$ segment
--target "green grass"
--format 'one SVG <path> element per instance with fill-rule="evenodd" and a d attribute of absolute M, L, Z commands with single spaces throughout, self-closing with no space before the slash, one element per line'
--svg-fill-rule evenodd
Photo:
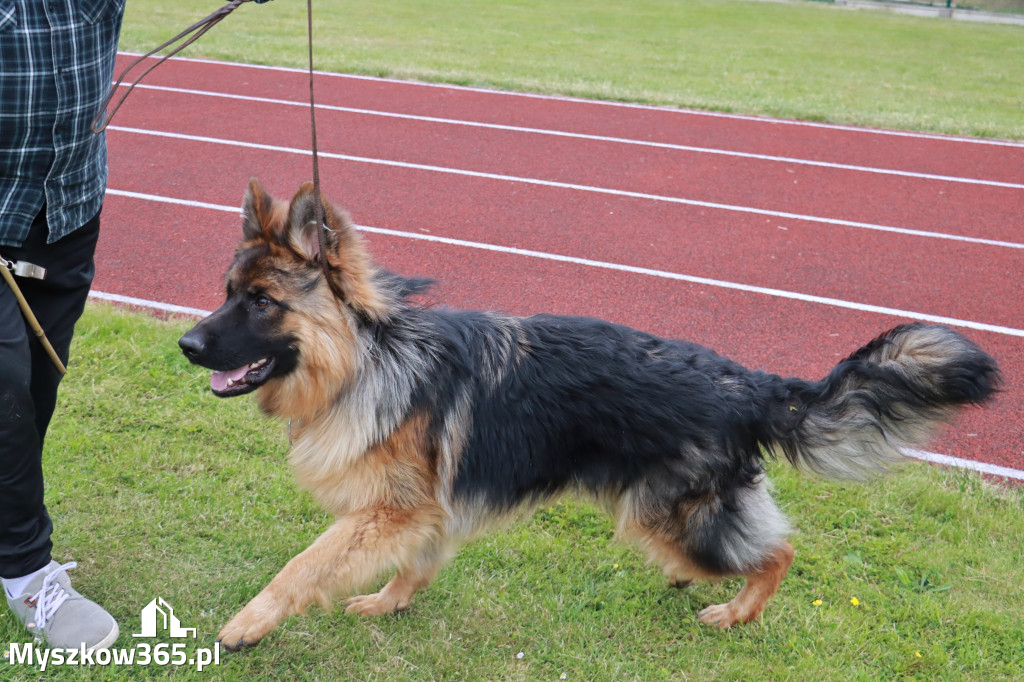
<path fill-rule="evenodd" d="M 710 630 L 695 619 L 702 606 L 729 599 L 739 587 L 735 580 L 674 591 L 633 547 L 613 542 L 611 522 L 584 503 L 570 500 L 466 546 L 405 614 L 367 620 L 313 607 L 307 616 L 291 618 L 253 650 L 223 656 L 221 667 L 201 673 L 162 667 L 51 669 L 47 679 L 408 680 L 558 680 L 563 671 L 569 680 L 1018 680 L 1024 655 L 1024 491 L 987 483 L 975 475 L 914 464 L 889 479 L 861 486 L 828 484 L 796 475 L 783 465 L 771 467 L 779 501 L 796 523 L 797 563 L 760 620 L 729 632 Z M 134 646 L 141 608 L 159 594 L 171 603 L 185 626 L 199 628 L 199 639 L 187 646 L 209 647 L 217 630 L 295 554 L 307 546 L 331 521 L 291 480 L 284 427 L 260 415 L 249 398 L 221 401 L 209 394 L 207 373 L 187 365 L 174 343 L 188 325 L 90 304 L 79 328 L 45 458 L 48 504 L 55 522 L 55 558 L 81 563 L 72 573 L 77 587 L 109 608 L 123 626 L 119 647 Z M 26 637 L 4 608 L 0 608 L 0 647 Z M 34 680 L 38 673 L 0 661 L 0 680 Z"/>
<path fill-rule="evenodd" d="M 634 548 L 613 542 L 611 523 L 585 503 L 569 500 L 466 547 L 406 613 L 367 621 L 319 609 L 287 621 L 254 650 L 224 657 L 220 668 L 195 674 L 181 667 L 50 669 L 46 679 L 427 680 L 603 680 L 1008 680 L 1017 678 L 1024 655 L 1024 491 L 990 484 L 971 474 L 912 464 L 895 477 L 863 486 L 841 486 L 800 477 L 784 466 L 772 466 L 778 499 L 796 523 L 797 561 L 761 620 L 729 632 L 710 631 L 695 619 L 700 607 L 732 598 L 737 581 L 674 591 Z M 323 69 L 888 127 L 1023 139 L 1024 31 L 1017 27 L 973 25 L 802 5 L 638 0 L 614 5 L 576 0 L 558 3 L 464 2 L 317 3 L 317 61 Z M 187 325 L 91 304 L 78 328 L 71 367 L 46 447 L 47 501 L 56 525 L 55 559 L 76 559 L 75 585 L 110 609 L 123 625 L 118 647 L 133 646 L 141 608 L 158 595 L 171 602 L 183 623 L 201 634 L 188 648 L 210 646 L 219 628 L 331 522 L 291 480 L 284 427 L 261 416 L 248 398 L 218 402 L 207 390 L 207 373 L 186 365 L 174 342 Z M 188 51 L 193 56 L 296 66 L 304 65 L 304 3 L 278 0 L 265 6 L 246 5 Z M 121 47 L 144 51 L 210 11 L 218 2 L 131 0 Z M 0 606 L 0 643 L 26 641 L 21 626 Z M 38 680 L 38 672 L 0 662 L 0 680 Z"/>
<path fill-rule="evenodd" d="M 987 12 L 1020 14 L 1024 13 L 1024 0 L 956 0 L 951 3 L 953 8 Z M 946 7 L 946 0 L 901 0 L 918 4 L 922 4 L 940 7 Z"/>
<path fill-rule="evenodd" d="M 316 64 L 325 70 L 388 76 L 841 123 L 1024 140 L 1024 27 L 981 24 L 840 9 L 819 3 L 783 4 L 729 0 L 635 0 L 625 3 L 573 0 L 558 2 L 467 0 L 396 0 L 388 2 L 314 2 Z M 191 55 L 238 61 L 305 67 L 305 2 L 278 0 L 265 5 L 245 4 L 187 51 Z M 218 3 L 207 0 L 132 0 L 128 5 L 121 47 L 145 52 L 209 12 Z"/>

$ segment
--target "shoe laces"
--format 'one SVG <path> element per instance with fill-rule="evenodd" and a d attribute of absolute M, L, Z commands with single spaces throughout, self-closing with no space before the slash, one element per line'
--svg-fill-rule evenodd
<path fill-rule="evenodd" d="M 45 576 L 42 583 L 40 591 L 35 595 L 36 603 L 36 611 L 34 619 L 35 624 L 40 632 L 44 629 L 47 623 L 70 595 L 55 579 L 58 574 L 77 567 L 77 562 L 71 561 L 60 566 Z"/>

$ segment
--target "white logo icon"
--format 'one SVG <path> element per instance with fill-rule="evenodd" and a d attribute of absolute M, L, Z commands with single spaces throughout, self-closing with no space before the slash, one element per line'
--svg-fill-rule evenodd
<path fill-rule="evenodd" d="M 141 614 L 142 633 L 133 634 L 133 637 L 156 637 L 159 623 L 163 623 L 161 629 L 167 631 L 168 636 L 172 638 L 181 638 L 188 637 L 191 632 L 192 639 L 196 637 L 197 628 L 183 628 L 178 618 L 174 616 L 173 609 L 162 597 L 157 597 L 144 607 Z M 158 613 L 160 617 L 158 624 Z"/>

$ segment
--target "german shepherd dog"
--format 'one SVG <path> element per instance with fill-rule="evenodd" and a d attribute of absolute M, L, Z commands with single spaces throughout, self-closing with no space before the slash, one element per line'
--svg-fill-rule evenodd
<path fill-rule="evenodd" d="M 416 297 L 430 281 L 405 278 L 375 267 L 347 215 L 324 201 L 329 271 L 341 296 L 333 294 L 322 269 L 314 193 L 307 182 L 288 203 L 273 200 L 254 179 L 244 197 L 242 239 L 226 278 L 226 302 L 182 337 L 179 344 L 190 361 L 213 370 L 211 390 L 222 398 L 254 392 L 263 412 L 291 421 L 291 463 L 299 481 L 337 519 L 325 533 L 294 559 L 222 629 L 217 638 L 228 650 L 255 644 L 288 616 L 366 586 L 386 570 L 397 571 L 379 593 L 349 598 L 345 612 L 376 616 L 408 608 L 414 593 L 430 582 L 462 542 L 516 512 L 569 492 L 591 497 L 612 514 L 620 537 L 635 540 L 674 585 L 735 575 L 747 579 L 735 599 L 700 611 L 700 621 L 724 628 L 757 618 L 795 558 L 787 521 L 769 495 L 764 459 L 780 453 L 795 466 L 831 479 L 861 479 L 885 471 L 904 457 L 901 448 L 920 446 L 961 407 L 984 402 L 994 394 L 1000 376 L 994 359 L 950 328 L 920 324 L 899 325 L 855 352 L 818 382 L 751 371 L 696 344 L 664 339 L 601 320 L 550 315 L 516 318 L 493 313 L 435 309 Z"/>

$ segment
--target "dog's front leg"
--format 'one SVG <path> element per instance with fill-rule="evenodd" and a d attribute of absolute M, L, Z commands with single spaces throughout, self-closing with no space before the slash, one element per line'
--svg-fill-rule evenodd
<path fill-rule="evenodd" d="M 417 555 L 424 543 L 435 542 L 442 527 L 443 512 L 438 508 L 425 507 L 410 509 L 382 507 L 353 513 L 339 519 L 307 549 L 292 559 L 261 593 L 251 600 L 219 633 L 218 639 L 226 649 L 233 650 L 256 644 L 285 618 L 302 612 L 315 601 L 327 606 L 334 593 L 354 590 L 371 581 L 383 570 L 392 566 L 405 566 Z"/>

